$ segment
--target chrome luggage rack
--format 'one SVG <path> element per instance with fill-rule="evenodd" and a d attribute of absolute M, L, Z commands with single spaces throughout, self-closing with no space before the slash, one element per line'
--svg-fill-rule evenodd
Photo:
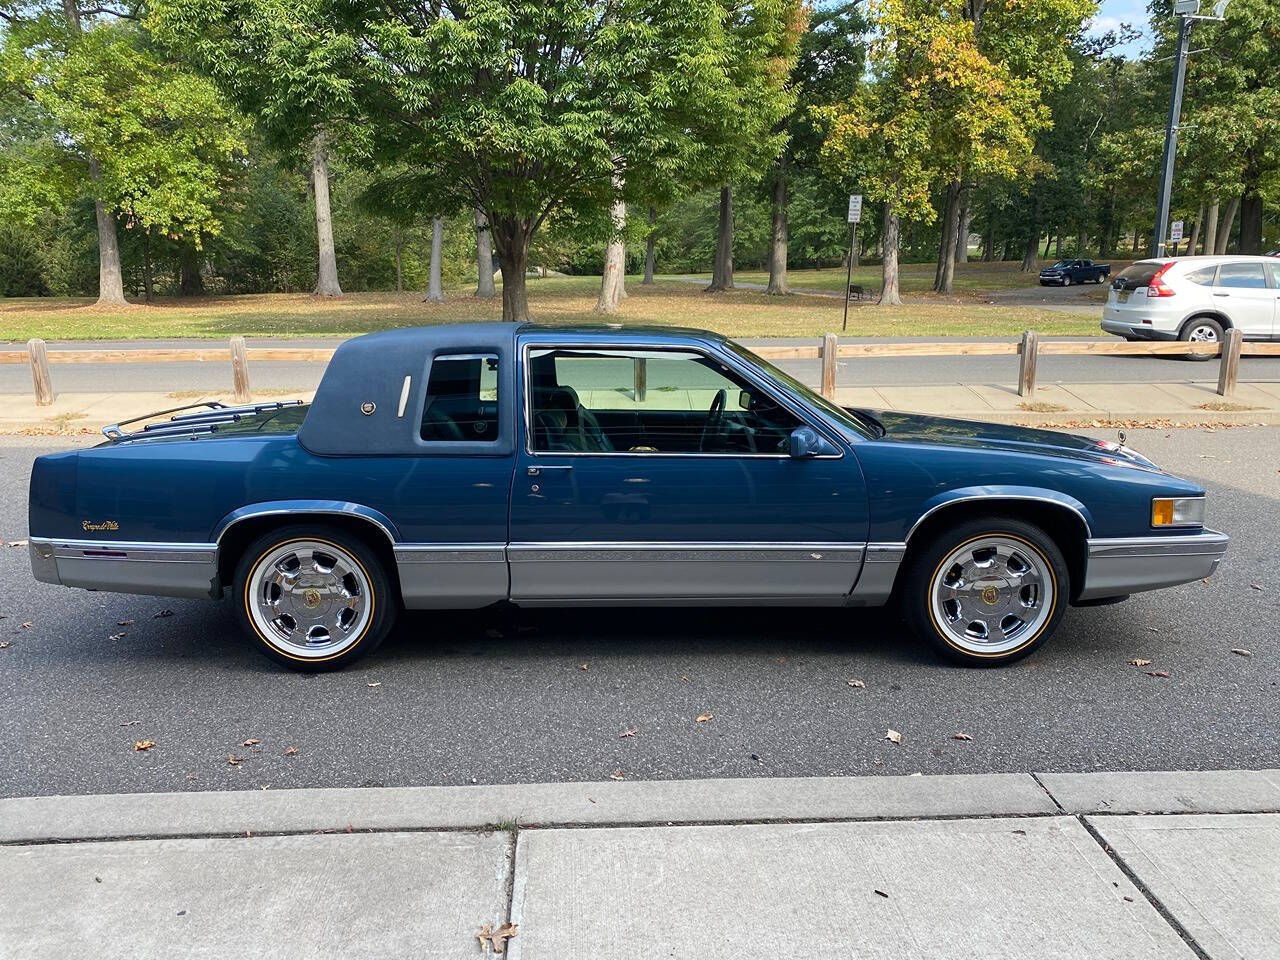
<path fill-rule="evenodd" d="M 149 437 L 188 435 L 193 439 L 200 435 L 214 432 L 222 424 L 238 422 L 245 417 L 302 405 L 303 401 L 294 400 L 231 407 L 218 401 L 204 401 L 159 411 L 121 421 L 103 428 L 102 434 L 113 443 Z M 171 414 L 179 414 L 165 421 L 147 424 L 139 430 L 126 432 L 123 427 Z M 187 413 L 181 411 L 196 411 Z"/>

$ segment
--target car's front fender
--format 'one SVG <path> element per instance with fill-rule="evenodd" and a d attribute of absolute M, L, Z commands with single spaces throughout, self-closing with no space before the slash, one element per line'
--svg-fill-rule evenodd
<path fill-rule="evenodd" d="M 1077 516 L 1083 525 L 1086 538 L 1094 535 L 1093 519 L 1087 507 L 1077 499 L 1065 493 L 1041 487 L 999 484 L 995 485 L 977 485 L 955 488 L 937 494 L 924 502 L 920 514 L 909 528 L 904 539 L 909 542 L 913 533 L 932 515 L 950 506 L 960 503 L 971 503 L 989 500 L 994 504 L 1001 501 L 1016 501 L 1049 503 L 1068 510 Z"/>

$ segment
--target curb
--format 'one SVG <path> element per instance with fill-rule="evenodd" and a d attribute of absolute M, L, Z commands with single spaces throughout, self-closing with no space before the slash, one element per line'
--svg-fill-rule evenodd
<path fill-rule="evenodd" d="M 416 787 L 58 796 L 0 800 L 0 844 L 12 844 L 118 839 L 357 831 L 468 830 L 521 827 L 584 827 L 1051 816 L 1103 813 L 1211 813 L 1280 812 L 1280 770 L 1185 772 L 1053 774 L 988 774 L 939 776 L 728 779 L 438 787 Z"/>

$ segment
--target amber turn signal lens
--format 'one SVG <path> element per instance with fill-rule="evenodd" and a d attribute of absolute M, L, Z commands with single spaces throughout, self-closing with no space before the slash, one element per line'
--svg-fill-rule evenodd
<path fill-rule="evenodd" d="M 1185 498 L 1158 498 L 1152 500 L 1152 527 L 1172 526 L 1177 527 L 1192 527 L 1203 526 L 1205 518 L 1205 506 L 1206 502 L 1204 497 L 1189 497 Z"/>
<path fill-rule="evenodd" d="M 1164 526 L 1171 525 L 1173 521 L 1174 509 L 1172 500 L 1162 500 L 1158 499 L 1153 501 L 1152 516 L 1152 526 Z"/>

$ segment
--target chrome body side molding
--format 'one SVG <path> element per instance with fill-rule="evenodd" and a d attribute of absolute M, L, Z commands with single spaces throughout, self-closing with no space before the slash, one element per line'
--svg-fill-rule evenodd
<path fill-rule="evenodd" d="M 1197 534 L 1120 538 L 1088 539 L 1088 555 L 1085 579 L 1078 600 L 1100 599 L 1182 584 L 1207 577 L 1216 570 L 1228 547 L 1229 538 L 1224 533 L 1207 530 Z"/>
<path fill-rule="evenodd" d="M 211 597 L 217 569 L 217 545 L 212 543 L 179 543 L 71 540 L 30 537 L 29 546 L 33 574 L 37 580 L 91 590 L 178 597 Z"/>
<path fill-rule="evenodd" d="M 508 548 L 511 600 L 517 603 L 622 603 L 639 601 L 733 603 L 843 602 L 857 579 L 865 548 L 863 543 L 639 542 L 550 542 L 546 543 L 512 543 Z"/>
<path fill-rule="evenodd" d="M 906 544 L 897 542 L 868 543 L 861 575 L 848 599 L 849 606 L 878 606 L 884 604 L 890 596 L 906 551 Z"/>
<path fill-rule="evenodd" d="M 509 585 L 506 545 L 502 543 L 476 544 L 397 544 L 393 549 L 404 604 L 407 609 L 464 609 L 481 607 L 507 598 Z"/>
<path fill-rule="evenodd" d="M 987 500 L 996 501 L 1022 501 L 1035 502 L 1067 509 L 1077 517 L 1081 523 L 1086 537 L 1092 537 L 1092 528 L 1087 511 L 1080 502 L 1064 494 L 1040 488 L 992 486 L 981 488 L 966 488 L 948 491 L 932 501 L 930 506 L 913 522 L 904 539 L 908 541 L 920 526 L 934 513 L 959 503 Z"/>
<path fill-rule="evenodd" d="M 287 501 L 271 501 L 243 506 L 233 511 L 220 521 L 214 530 L 211 539 L 219 543 L 227 531 L 236 524 L 249 519 L 268 516 L 287 516 L 303 514 L 336 515 L 353 517 L 366 521 L 378 529 L 393 545 L 397 540 L 397 532 L 391 521 L 382 513 L 357 503 L 333 500 L 291 500 Z"/>

